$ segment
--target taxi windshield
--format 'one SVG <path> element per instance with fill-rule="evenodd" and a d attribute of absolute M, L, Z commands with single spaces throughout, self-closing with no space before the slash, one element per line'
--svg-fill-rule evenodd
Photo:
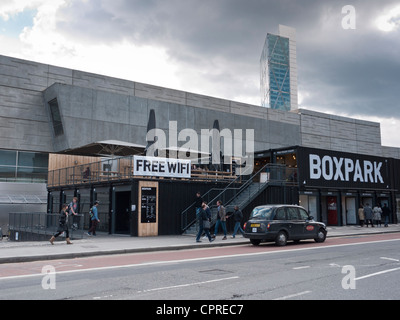
<path fill-rule="evenodd" d="M 255 208 L 252 212 L 250 218 L 262 219 L 271 220 L 272 212 L 272 208 L 270 207 L 261 207 L 259 208 Z"/>

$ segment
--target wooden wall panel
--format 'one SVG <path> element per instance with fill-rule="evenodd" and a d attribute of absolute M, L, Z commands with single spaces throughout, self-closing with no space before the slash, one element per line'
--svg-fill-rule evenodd
<path fill-rule="evenodd" d="M 72 167 L 79 166 L 96 162 L 101 161 L 101 158 L 97 157 L 79 156 L 72 155 L 50 154 L 49 157 L 49 171 L 66 168 Z"/>

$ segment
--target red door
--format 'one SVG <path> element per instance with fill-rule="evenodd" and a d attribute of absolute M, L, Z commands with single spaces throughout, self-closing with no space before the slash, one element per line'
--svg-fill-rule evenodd
<path fill-rule="evenodd" d="M 327 203 L 328 209 L 327 207 L 328 217 L 328 225 L 338 225 L 338 220 L 337 201 L 337 197 L 327 197 Z"/>

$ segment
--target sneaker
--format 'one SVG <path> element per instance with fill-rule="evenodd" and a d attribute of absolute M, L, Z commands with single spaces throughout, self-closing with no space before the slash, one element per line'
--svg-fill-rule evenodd
<path fill-rule="evenodd" d="M 216 240 L 213 238 L 212 237 L 209 241 L 210 243 Z"/>
<path fill-rule="evenodd" d="M 88 236 L 92 236 L 92 234 L 88 232 L 87 234 Z"/>
<path fill-rule="evenodd" d="M 196 240 L 197 243 L 201 243 L 203 241 L 199 240 Z"/>
<path fill-rule="evenodd" d="M 232 239 L 235 239 L 235 236 L 231 236 Z"/>
<path fill-rule="evenodd" d="M 225 236 L 221 239 L 223 240 L 227 240 L 227 237 Z"/>

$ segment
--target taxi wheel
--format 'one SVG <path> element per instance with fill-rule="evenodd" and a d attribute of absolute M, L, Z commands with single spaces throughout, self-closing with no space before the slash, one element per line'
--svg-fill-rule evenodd
<path fill-rule="evenodd" d="M 320 243 L 324 242 L 326 239 L 326 232 L 322 229 L 320 229 L 317 234 L 317 238 L 313 239 L 316 241 L 314 242 Z"/>
<path fill-rule="evenodd" d="M 285 246 L 287 243 L 288 237 L 286 232 L 282 231 L 280 231 L 277 236 L 275 242 L 277 246 Z"/>
<path fill-rule="evenodd" d="M 252 245 L 257 246 L 261 243 L 261 240 L 257 239 L 250 239 L 250 243 L 251 241 Z"/>

